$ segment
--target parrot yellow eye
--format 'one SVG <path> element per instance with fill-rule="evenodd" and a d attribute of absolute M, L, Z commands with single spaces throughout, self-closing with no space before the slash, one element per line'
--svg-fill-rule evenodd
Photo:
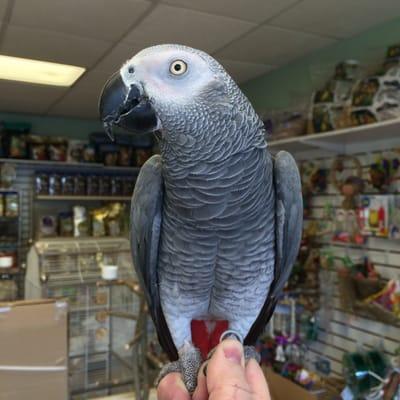
<path fill-rule="evenodd" d="M 184 61 L 180 60 L 177 60 L 173 62 L 172 63 L 170 66 L 170 72 L 174 75 L 181 75 L 185 73 L 187 69 L 187 65 Z"/>

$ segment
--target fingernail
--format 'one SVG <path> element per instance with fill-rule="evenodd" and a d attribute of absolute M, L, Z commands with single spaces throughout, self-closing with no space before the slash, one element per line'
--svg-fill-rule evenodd
<path fill-rule="evenodd" d="M 230 361 L 236 364 L 241 364 L 243 355 L 243 350 L 239 342 L 231 341 L 223 343 L 223 350 L 225 358 Z"/>

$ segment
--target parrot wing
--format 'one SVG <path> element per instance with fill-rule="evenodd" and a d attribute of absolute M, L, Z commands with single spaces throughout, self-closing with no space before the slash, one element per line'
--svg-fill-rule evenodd
<path fill-rule="evenodd" d="M 157 267 L 158 265 L 158 253 L 162 216 L 163 192 L 163 180 L 161 172 L 161 158 L 158 154 L 148 160 L 141 169 L 135 187 L 131 204 L 131 222 L 130 235 L 132 256 L 135 269 L 140 283 L 145 293 L 146 300 L 157 332 L 160 344 L 171 360 L 176 360 L 178 355 L 163 313 L 160 302 Z"/>
<path fill-rule="evenodd" d="M 245 344 L 253 344 L 262 332 L 266 324 L 271 317 L 274 310 L 280 294 L 289 276 L 298 253 L 302 233 L 303 211 L 303 207 L 300 175 L 295 161 L 289 153 L 281 150 L 276 156 L 274 160 L 274 181 L 276 201 L 276 233 L 275 256 L 276 258 L 274 276 L 266 301 L 259 315 L 250 330 L 245 340 Z"/>

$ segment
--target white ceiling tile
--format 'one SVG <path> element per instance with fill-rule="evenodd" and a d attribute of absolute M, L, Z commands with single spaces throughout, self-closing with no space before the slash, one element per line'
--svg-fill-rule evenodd
<path fill-rule="evenodd" d="M 78 86 L 73 88 L 58 102 L 49 110 L 48 114 L 54 116 L 64 116 L 94 119 L 99 119 L 98 104 L 99 92 L 82 90 Z"/>
<path fill-rule="evenodd" d="M 273 17 L 286 8 L 298 1 L 299 0 L 216 0 L 161 0 L 164 3 L 214 14 L 221 15 L 254 22 L 261 22 Z"/>
<path fill-rule="evenodd" d="M 332 37 L 341 38 L 349 37 L 359 33 L 374 25 L 399 16 L 400 14 L 400 0 L 338 0 L 332 1 L 310 0 L 304 0 L 276 18 L 271 20 L 270 24 L 277 26 L 293 29 L 298 29 L 302 31 L 328 35 Z"/>
<path fill-rule="evenodd" d="M 3 20 L 7 5 L 8 1 L 9 0 L 0 0 L 0 21 Z"/>
<path fill-rule="evenodd" d="M 226 59 L 265 64 L 272 65 L 284 65 L 290 61 L 306 54 L 319 48 L 332 44 L 334 40 L 315 35 L 267 26 L 261 26 L 215 54 L 222 59 Z"/>
<path fill-rule="evenodd" d="M 111 72 L 95 69 L 96 70 L 91 70 L 85 73 L 76 83 L 73 87 L 82 91 L 95 93 L 99 96 L 105 83 L 109 79 L 112 74 Z"/>
<path fill-rule="evenodd" d="M 66 95 L 49 110 L 49 114 L 54 115 L 59 115 L 86 118 L 98 118 L 98 101 L 104 85 L 111 75 L 111 72 L 102 70 L 96 68 L 96 69 L 87 72 L 82 77 L 70 90 Z"/>
<path fill-rule="evenodd" d="M 3 96 L 0 96 L 0 111 L 5 112 L 11 112 L 34 113 L 42 114 L 48 109 L 50 105 L 63 95 L 68 90 L 67 88 L 53 87 L 42 85 L 33 85 L 10 81 L 0 80 L 0 92 Z"/>
<path fill-rule="evenodd" d="M 96 66 L 96 70 L 97 69 L 105 71 L 114 72 L 118 70 L 126 61 L 132 57 L 138 52 L 146 46 L 131 44 L 118 44 L 113 48 L 111 52 L 104 57 Z"/>
<path fill-rule="evenodd" d="M 108 40 L 115 40 L 122 36 L 133 24 L 139 20 L 151 4 L 150 2 L 142 0 L 40 0 L 16 0 L 11 20 L 11 24 L 21 25 L 23 26 L 73 34 L 79 36 L 89 37 Z"/>
<path fill-rule="evenodd" d="M 251 79 L 253 79 L 270 71 L 275 68 L 274 66 L 261 64 L 251 63 L 229 60 L 218 60 L 237 83 L 243 83 Z"/>
<path fill-rule="evenodd" d="M 145 47 L 152 45 L 166 43 L 173 43 L 182 44 L 201 49 L 207 52 L 211 53 L 223 46 L 232 40 L 253 28 L 255 24 L 235 19 L 213 15 L 191 10 L 163 5 L 159 5 L 123 40 L 126 42 L 141 44 Z"/>
<path fill-rule="evenodd" d="M 67 34 L 13 26 L 9 25 L 6 31 L 2 47 L 2 53 L 9 55 L 44 60 L 87 67 L 93 65 L 111 45 L 109 42 L 73 36 Z"/>

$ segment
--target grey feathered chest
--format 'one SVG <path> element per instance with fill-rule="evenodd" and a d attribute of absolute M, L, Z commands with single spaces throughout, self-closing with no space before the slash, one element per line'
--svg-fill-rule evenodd
<path fill-rule="evenodd" d="M 263 304 L 273 277 L 274 261 L 274 234 L 275 212 L 271 155 L 263 148 L 254 148 L 245 152 L 235 154 L 221 162 L 205 163 L 183 171 L 177 164 L 172 170 L 170 164 L 163 167 L 165 188 L 159 259 L 159 280 L 162 306 L 166 314 L 174 316 L 169 320 L 176 321 L 183 314 L 191 319 L 206 318 L 232 319 L 232 309 L 236 317 L 238 325 L 245 324 L 248 318 L 256 318 L 252 314 Z M 245 288 L 247 295 L 242 296 Z M 179 301 L 182 307 L 176 305 Z"/>

